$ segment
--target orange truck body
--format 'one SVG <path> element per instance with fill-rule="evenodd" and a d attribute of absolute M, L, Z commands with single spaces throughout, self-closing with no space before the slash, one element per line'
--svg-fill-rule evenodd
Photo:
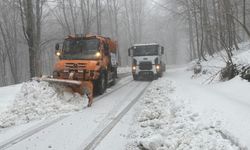
<path fill-rule="evenodd" d="M 89 93 L 89 95 L 94 94 L 92 93 L 103 94 L 109 84 L 114 84 L 117 76 L 117 63 L 116 58 L 117 42 L 110 39 L 110 38 L 97 35 L 75 35 L 66 37 L 64 41 L 64 45 L 62 49 L 57 49 L 56 53 L 59 55 L 59 59 L 54 66 L 53 79 L 59 79 L 73 81 L 81 81 L 82 83 L 81 85 L 77 85 L 65 83 L 67 84 L 76 92 L 83 94 Z M 65 42 L 69 41 L 78 42 L 84 42 L 89 40 L 93 40 L 98 41 L 98 47 L 93 51 L 97 53 L 91 58 L 85 59 L 86 58 L 79 59 L 69 58 L 64 57 L 65 51 Z M 71 49 L 68 50 L 69 54 L 72 50 L 72 55 L 75 55 L 74 48 L 74 44 Z M 70 54 L 66 55 L 70 57 Z M 79 51 L 79 56 L 81 53 Z"/>

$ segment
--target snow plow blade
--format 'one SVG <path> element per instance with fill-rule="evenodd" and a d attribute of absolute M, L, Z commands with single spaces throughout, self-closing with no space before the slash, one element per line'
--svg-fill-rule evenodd
<path fill-rule="evenodd" d="M 47 77 L 42 77 L 40 78 L 33 78 L 33 80 L 42 81 L 43 81 L 54 84 L 59 84 L 70 87 L 73 91 L 78 93 L 82 95 L 86 95 L 87 96 L 89 101 L 88 103 L 88 107 L 90 107 L 92 105 L 93 99 L 93 83 L 90 81 L 79 81 L 67 79 L 59 79 Z"/>
<path fill-rule="evenodd" d="M 80 81 L 73 80 L 61 79 L 49 78 L 45 77 L 47 78 L 39 78 L 39 81 L 43 81 L 51 83 L 57 83 L 69 85 L 78 85 L 79 86 L 83 83 Z"/>

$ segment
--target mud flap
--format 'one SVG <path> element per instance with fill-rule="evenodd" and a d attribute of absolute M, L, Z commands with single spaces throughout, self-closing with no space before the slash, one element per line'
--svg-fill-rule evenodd
<path fill-rule="evenodd" d="M 85 93 L 88 98 L 88 107 L 90 107 L 92 105 L 93 101 L 93 83 L 90 81 L 83 81 L 80 87 L 80 89 L 82 93 L 80 94 L 85 95 Z"/>

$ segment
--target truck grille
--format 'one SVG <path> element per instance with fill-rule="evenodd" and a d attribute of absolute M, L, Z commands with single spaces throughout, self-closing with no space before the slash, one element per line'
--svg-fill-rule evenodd
<path fill-rule="evenodd" d="M 151 71 L 141 71 L 140 73 L 139 71 L 139 76 L 148 77 L 153 77 L 154 75 L 155 74 Z"/>
<path fill-rule="evenodd" d="M 86 68 L 86 64 L 82 63 L 66 63 L 65 65 L 65 69 L 68 70 L 82 70 Z"/>
<path fill-rule="evenodd" d="M 140 70 L 151 70 L 152 68 L 152 62 L 140 62 L 139 67 Z"/>

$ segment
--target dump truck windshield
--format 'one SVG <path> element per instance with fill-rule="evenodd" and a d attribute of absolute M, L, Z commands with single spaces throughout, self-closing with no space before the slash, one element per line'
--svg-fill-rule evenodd
<path fill-rule="evenodd" d="M 89 40 L 83 39 L 68 39 L 64 41 L 63 46 L 63 54 L 61 58 L 62 59 L 70 60 L 91 59 L 97 59 L 96 54 L 99 50 L 98 51 L 99 45 L 99 40 L 97 39 L 87 39 Z"/>
<path fill-rule="evenodd" d="M 154 45 L 146 45 L 144 46 L 135 46 L 133 50 L 133 56 L 149 56 L 158 55 L 158 47 L 160 46 Z"/>

